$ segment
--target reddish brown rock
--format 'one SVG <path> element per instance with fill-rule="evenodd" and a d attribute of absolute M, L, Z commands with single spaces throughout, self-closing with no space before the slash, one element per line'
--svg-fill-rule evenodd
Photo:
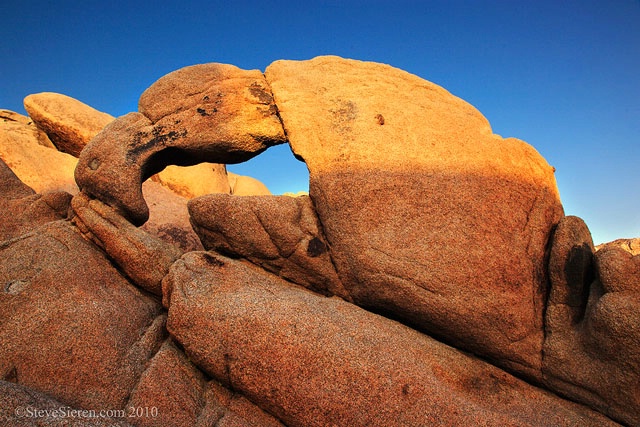
<path fill-rule="evenodd" d="M 144 409 L 139 412 L 143 415 L 130 421 L 136 426 L 183 427 L 202 426 L 282 426 L 279 422 L 242 397 L 229 391 L 214 381 L 207 381 L 205 377 L 170 340 L 167 340 L 149 364 L 129 400 L 127 407 Z"/>
<path fill-rule="evenodd" d="M 296 198 L 279 196 L 267 196 L 241 197 L 218 194 L 192 200 L 189 204 L 189 211 L 194 228 L 202 240 L 204 247 L 234 257 L 242 257 L 286 279 L 326 295 L 337 295 L 348 300 L 348 295 L 338 278 L 332 263 L 327 244 L 319 229 L 319 222 L 309 198 L 305 196 Z"/>
<path fill-rule="evenodd" d="M 21 180 L 38 193 L 42 193 L 50 191 L 65 191 L 73 194 L 79 191 L 74 181 L 73 174 L 76 164 L 76 158 L 67 154 L 61 153 L 54 149 L 52 144 L 47 145 L 48 139 L 46 135 L 24 120 L 12 115 L 12 119 L 0 119 L 0 160 L 4 161 Z"/>
<path fill-rule="evenodd" d="M 492 133 L 489 123 L 475 108 L 436 85 L 388 65 L 323 56 L 307 61 L 275 61 L 264 72 L 273 92 L 293 152 L 309 166 L 311 195 L 341 281 L 356 303 L 376 312 L 386 313 L 461 348 L 480 354 L 511 370 L 535 378 L 540 378 L 544 302 L 547 283 L 545 252 L 551 231 L 563 214 L 552 169 L 532 146 L 513 138 L 504 139 Z"/>
<path fill-rule="evenodd" d="M 617 420 L 629 425 L 640 425 L 640 316 L 640 256 L 634 256 L 616 245 L 605 246 L 595 253 L 589 229 L 580 218 L 566 217 L 560 222 L 554 235 L 549 265 L 551 281 L 551 289 L 546 314 L 546 338 L 544 348 L 543 370 L 546 384 L 552 389 L 595 408 Z"/>
<path fill-rule="evenodd" d="M 45 223 L 65 218 L 70 204 L 71 197 L 68 193 L 60 192 L 46 193 L 42 195 L 35 194 L 33 190 L 19 180 L 15 174 L 0 159 L 0 242 L 22 235 Z"/>
<path fill-rule="evenodd" d="M 127 282 L 102 252 L 81 237 L 80 233 L 67 222 L 55 220 L 22 237 L 0 243 L 0 343 L 0 379 L 17 383 L 47 394 L 67 405 L 87 409 L 122 409 L 148 360 L 155 352 L 165 337 L 164 321 L 159 304 Z"/>
<path fill-rule="evenodd" d="M 104 129 L 82 153 L 75 176 L 80 187 L 86 192 L 117 208 L 138 226 L 148 218 L 148 209 L 142 195 L 140 183 L 169 164 L 188 165 L 208 161 L 214 163 L 235 163 L 247 160 L 273 145 L 286 141 L 270 92 L 262 74 L 258 70 L 246 71 L 230 65 L 205 64 L 180 69 L 161 78 L 142 94 L 139 104 L 140 113 L 131 113 L 119 118 Z"/>
<path fill-rule="evenodd" d="M 25 109 L 38 128 L 45 132 L 59 150 L 77 157 L 87 143 L 109 123 L 115 119 L 111 115 L 101 112 L 73 98 L 59 93 L 45 92 L 27 96 L 24 100 Z"/>
<path fill-rule="evenodd" d="M 163 284 L 165 306 L 169 307 L 167 327 L 174 338 L 183 345 L 190 360 L 227 386 L 244 394 L 251 400 L 291 426 L 325 426 L 329 425 L 370 426 L 477 425 L 616 425 L 601 415 L 536 388 L 487 363 L 451 348 L 401 324 L 361 309 L 340 299 L 323 297 L 286 282 L 251 265 L 210 253 L 191 252 L 175 263 Z"/>
<path fill-rule="evenodd" d="M 100 417 L 99 411 L 90 412 L 81 408 L 72 407 L 55 400 L 45 394 L 15 383 L 0 381 L 0 421 L 4 427 L 128 427 L 131 426 L 116 415 L 112 417 L 106 416 Z"/>
<path fill-rule="evenodd" d="M 184 252 L 203 249 L 201 242 L 191 226 L 187 205 L 189 200 L 176 194 L 158 183 L 150 180 L 143 183 L 142 189 L 144 197 L 150 209 L 149 220 L 140 228 L 170 244 L 174 245 Z"/>
<path fill-rule="evenodd" d="M 181 256 L 182 252 L 175 246 L 165 242 L 134 226 L 110 208 L 97 200 L 90 200 L 85 194 L 79 194 L 72 200 L 72 206 L 76 216 L 73 220 L 87 236 L 105 250 L 109 255 L 137 285 L 157 295 L 161 295 L 161 281 L 167 273 L 170 265 Z"/>
<path fill-rule="evenodd" d="M 284 425 L 275 418 L 267 413 L 238 393 L 230 391 L 215 380 L 211 380 L 207 384 L 205 391 L 205 405 L 200 416 L 200 420 L 207 420 L 203 425 L 214 425 L 224 427 L 258 427 L 281 427 Z"/>

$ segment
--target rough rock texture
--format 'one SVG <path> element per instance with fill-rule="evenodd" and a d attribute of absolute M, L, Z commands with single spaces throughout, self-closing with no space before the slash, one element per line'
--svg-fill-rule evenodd
<path fill-rule="evenodd" d="M 355 302 L 371 310 L 389 314 L 464 349 L 480 354 L 514 371 L 539 379 L 543 336 L 543 310 L 547 280 L 545 272 L 545 251 L 551 230 L 563 214 L 551 166 L 528 144 L 513 138 L 504 139 L 492 133 L 489 123 L 475 108 L 436 85 L 390 66 L 331 57 L 321 57 L 306 61 L 275 61 L 264 72 L 273 92 L 293 152 L 307 163 L 310 175 L 310 194 L 318 213 L 340 279 Z"/>
<path fill-rule="evenodd" d="M 148 204 L 150 211 L 149 220 L 140 228 L 155 236 L 159 237 L 166 242 L 174 244 L 184 252 L 195 250 L 202 250 L 201 242 L 191 226 L 187 207 L 188 203 L 187 199 L 176 194 L 158 183 L 148 179 L 143 185 L 143 194 Z"/>
<path fill-rule="evenodd" d="M 16 421 L 15 413 L 2 411 L 30 398 L 35 406 L 51 408 L 49 398 L 75 409 L 142 408 L 143 414 L 129 421 L 137 426 L 290 425 L 616 425 L 606 415 L 626 425 L 640 425 L 640 239 L 624 239 L 594 249 L 588 229 L 579 218 L 563 216 L 551 167 L 525 142 L 494 136 L 485 118 L 470 105 L 429 82 L 386 65 L 324 57 L 308 61 L 277 61 L 263 74 L 217 63 L 188 67 L 158 80 L 140 98 L 140 111 L 114 120 L 82 151 L 76 175 L 83 192 L 73 197 L 65 192 L 36 193 L 18 178 L 33 171 L 60 186 L 41 161 L 42 133 L 24 116 L 0 110 L 0 151 L 17 173 L 0 160 L 0 417 L 15 425 L 60 425 L 56 419 Z M 310 195 L 296 198 L 268 196 L 232 197 L 269 191 L 253 179 L 226 173 L 223 165 L 205 166 L 201 181 L 184 177 L 143 181 L 171 163 L 186 165 L 206 160 L 218 163 L 243 161 L 288 138 L 295 155 L 308 163 Z M 162 186 L 159 181 L 188 196 L 218 190 L 222 193 L 190 201 L 190 218 L 208 252 L 183 252 L 203 248 L 188 223 L 187 199 Z M 158 303 L 160 294 L 169 318 Z"/>
<path fill-rule="evenodd" d="M 25 109 L 38 128 L 45 132 L 59 150 L 77 157 L 87 143 L 109 123 L 114 120 L 113 116 L 99 111 L 71 97 L 58 93 L 44 92 L 27 96 L 24 100 Z"/>
<path fill-rule="evenodd" d="M 144 180 L 169 164 L 188 165 L 208 161 L 215 163 L 234 163 L 247 160 L 273 145 L 285 142 L 284 133 L 270 92 L 262 74 L 258 70 L 246 71 L 230 65 L 206 64 L 180 69 L 161 78 L 143 93 L 139 102 L 139 113 L 130 113 L 115 120 L 88 145 L 80 157 L 75 176 L 79 186 L 86 192 L 117 208 L 138 226 L 148 219 L 148 208 L 142 196 L 141 185 Z"/>
<path fill-rule="evenodd" d="M 371 313 L 339 299 L 319 296 L 246 264 L 213 254 L 191 252 L 174 264 L 163 284 L 165 306 L 169 307 L 167 327 L 174 338 L 182 344 L 191 360 L 215 378 L 234 390 L 238 390 L 291 426 L 320 426 L 335 425 L 362 426 L 498 425 L 614 425 L 603 416 L 538 389 L 486 363 L 453 349 L 401 324 Z"/>
<path fill-rule="evenodd" d="M 30 188 L 19 180 L 4 162 L 0 159 L 0 242 L 19 236 L 41 225 L 51 221 L 62 219 L 66 217 L 71 198 L 68 193 L 60 192 L 37 194 Z"/>
<path fill-rule="evenodd" d="M 552 285 L 546 312 L 546 324 L 547 334 L 544 349 L 543 371 L 547 385 L 561 393 L 591 406 L 614 418 L 630 425 L 640 425 L 640 256 L 631 254 L 615 244 L 606 245 L 594 254 L 594 247 L 589 230 L 582 220 L 576 217 L 566 217 L 560 222 L 554 235 L 549 267 Z"/>
<path fill-rule="evenodd" d="M 348 295 L 339 280 L 333 266 L 326 242 L 319 229 L 319 223 L 309 197 L 258 196 L 252 197 L 241 197 L 218 194 L 191 200 L 189 204 L 189 212 L 192 219 L 194 229 L 200 237 L 205 248 L 214 250 L 232 257 L 242 257 L 284 278 L 325 295 L 337 295 L 348 300 Z"/>
<path fill-rule="evenodd" d="M 157 416 L 136 418 L 132 423 L 137 426 L 179 427 L 206 426 L 282 426 L 279 422 L 242 397 L 230 392 L 214 381 L 207 381 L 205 377 L 170 340 L 167 340 L 149 364 L 128 402 L 127 407 L 140 408 L 157 408 Z"/>
<path fill-rule="evenodd" d="M 0 243 L 0 343 L 0 379 L 17 383 L 47 394 L 58 400 L 74 407 L 96 409 L 114 409 L 123 407 L 146 362 L 157 349 L 164 338 L 163 317 L 158 303 L 139 291 L 126 281 L 99 249 L 85 241 L 74 227 L 63 221 L 55 221 L 44 225 L 28 234 Z"/>
<path fill-rule="evenodd" d="M 252 177 L 248 176 L 239 175 L 232 173 L 228 173 L 228 179 L 231 190 L 231 194 L 238 196 L 248 196 L 271 195 L 271 193 L 267 187 L 260 181 Z"/>
<path fill-rule="evenodd" d="M 79 408 L 74 408 L 53 399 L 47 395 L 15 383 L 0 381 L 0 421 L 3 427 L 126 427 L 131 426 L 120 418 L 106 417 L 95 417 L 96 413 L 92 414 Z"/>
<path fill-rule="evenodd" d="M 150 292 L 161 295 L 161 281 L 168 272 L 168 267 L 183 254 L 178 248 L 157 238 L 134 226 L 98 200 L 90 200 L 85 194 L 78 194 L 72 201 L 73 210 L 77 216 L 74 222 L 87 236 L 105 250 L 109 255 L 137 285 Z"/>
<path fill-rule="evenodd" d="M 20 179 L 20 180 L 39 193 L 50 191 L 64 191 L 77 194 L 78 190 L 72 175 L 76 165 L 76 160 L 73 156 L 59 152 L 53 148 L 45 134 L 24 120 L 12 116 L 14 120 L 4 119 L 0 120 L 0 159 L 6 163 Z M 47 141 L 51 147 L 47 146 Z"/>

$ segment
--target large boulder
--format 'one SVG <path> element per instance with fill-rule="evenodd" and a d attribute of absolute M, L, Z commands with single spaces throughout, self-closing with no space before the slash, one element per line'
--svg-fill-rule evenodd
<path fill-rule="evenodd" d="M 620 246 L 620 242 L 614 242 L 603 246 L 595 253 L 590 231 L 580 218 L 568 216 L 560 222 L 554 234 L 549 264 L 551 287 L 546 314 L 546 338 L 544 348 L 543 371 L 546 384 L 551 388 L 578 401 L 583 402 L 628 425 L 640 425 L 640 286 L 640 256 Z"/>
<path fill-rule="evenodd" d="M 73 156 L 57 151 L 44 133 L 33 126 L 26 117 L 13 114 L 4 113 L 5 118 L 0 121 L 0 157 L 24 183 L 39 193 L 50 191 L 65 191 L 73 194 L 79 192 L 73 177 L 77 161 Z"/>
<path fill-rule="evenodd" d="M 207 162 L 188 167 L 168 166 L 162 171 L 151 178 L 181 196 L 189 199 L 213 193 L 230 193 L 230 187 L 225 166 L 221 164 L 212 164 Z"/>
<path fill-rule="evenodd" d="M 404 325 L 369 312 L 338 298 L 323 297 L 283 280 L 247 263 L 204 252 L 190 252 L 176 262 L 163 282 L 164 304 L 169 309 L 167 327 L 172 336 L 183 346 L 190 359 L 207 373 L 233 390 L 240 392 L 290 426 L 340 426 L 503 425 L 533 426 L 544 425 L 616 425 L 604 416 L 539 389 L 487 363 L 432 339 Z"/>
<path fill-rule="evenodd" d="M 24 100 L 25 109 L 38 128 L 45 132 L 59 150 L 77 157 L 87 143 L 109 123 L 114 120 L 113 116 L 99 111 L 88 105 L 78 100 L 63 94 L 47 92 L 28 95 Z"/>
<path fill-rule="evenodd" d="M 190 200 L 189 211 L 193 225 L 205 248 L 233 257 L 244 258 L 286 279 L 320 293 L 327 295 L 336 295 L 346 299 L 349 298 L 335 271 L 327 244 L 321 232 L 321 227 L 309 197 L 290 197 L 268 196 L 242 197 L 218 194 Z"/>
<path fill-rule="evenodd" d="M 147 362 L 157 350 L 165 337 L 164 316 L 158 302 L 130 284 L 99 249 L 85 240 L 75 228 L 66 221 L 55 221 L 47 223 L 27 234 L 0 244 L 0 340 L 0 379 L 17 383 L 48 395 L 70 406 L 94 410 L 109 409 L 123 409 Z"/>
<path fill-rule="evenodd" d="M 138 226 L 148 219 L 148 208 L 142 195 L 141 186 L 143 181 L 169 164 L 190 165 L 207 161 L 214 163 L 235 163 L 247 160 L 269 147 L 286 141 L 270 91 L 262 73 L 257 70 L 246 71 L 230 65 L 206 64 L 180 69 L 161 78 L 143 93 L 139 102 L 139 113 L 130 113 L 109 124 L 82 152 L 75 174 L 79 187 L 84 191 L 116 207 Z"/>
<path fill-rule="evenodd" d="M 235 173 L 228 172 L 228 179 L 231 191 L 231 194 L 238 196 L 251 196 L 270 195 L 271 193 L 269 189 L 260 181 L 255 178 L 248 176 L 235 174 Z"/>
<path fill-rule="evenodd" d="M 475 108 L 436 85 L 391 66 L 332 57 L 321 57 L 306 61 L 275 61 L 265 72 L 294 154 L 306 162 L 310 176 L 310 196 L 314 203 L 340 279 L 356 303 L 376 312 L 389 314 L 463 349 L 478 353 L 514 371 L 539 379 L 540 375 L 545 291 L 548 281 L 545 265 L 545 252 L 551 231 L 563 214 L 552 168 L 530 145 L 513 138 L 504 139 L 492 133 L 489 123 Z"/>

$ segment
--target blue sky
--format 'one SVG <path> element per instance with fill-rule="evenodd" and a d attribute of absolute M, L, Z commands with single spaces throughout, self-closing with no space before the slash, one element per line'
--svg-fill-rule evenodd
<path fill-rule="evenodd" d="M 325 54 L 389 63 L 438 84 L 474 105 L 488 118 L 496 134 L 518 137 L 532 144 L 557 170 L 556 176 L 566 213 L 582 217 L 588 224 L 597 243 L 640 234 L 640 0 L 520 1 L 451 0 L 447 1 L 189 1 L 27 1 L 4 2 L 0 22 L 0 107 L 24 113 L 22 101 L 27 94 L 45 91 L 65 93 L 116 117 L 137 109 L 137 97 L 160 76 L 184 66 L 209 62 L 231 63 L 245 69 L 262 69 L 276 59 L 306 59 Z M 306 189 L 307 172 L 303 164 L 293 159 L 287 147 L 272 148 L 247 164 L 230 167 L 233 172 L 255 176 L 265 182 L 274 193 Z"/>

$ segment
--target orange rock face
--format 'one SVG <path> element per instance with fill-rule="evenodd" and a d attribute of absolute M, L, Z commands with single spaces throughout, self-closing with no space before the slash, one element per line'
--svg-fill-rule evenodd
<path fill-rule="evenodd" d="M 513 138 L 505 139 L 493 134 L 487 120 L 472 106 L 436 85 L 391 66 L 323 56 L 309 61 L 276 61 L 264 72 L 271 87 L 293 151 L 307 163 L 310 175 L 310 193 L 330 246 L 339 277 L 355 302 L 377 312 L 388 313 L 466 350 L 481 354 L 513 370 L 539 379 L 543 336 L 542 317 L 546 286 L 545 251 L 551 230 L 563 215 L 552 167 L 529 145 Z"/>
<path fill-rule="evenodd" d="M 28 95 L 24 100 L 24 106 L 29 115 L 39 128 L 47 134 L 59 150 L 77 157 L 87 143 L 109 123 L 114 120 L 113 116 L 99 111 L 88 105 L 66 95 L 49 92 Z"/>
<path fill-rule="evenodd" d="M 44 133 L 28 123 L 27 117 L 15 120 L 17 116 L 13 112 L 12 119 L 0 119 L 0 157 L 23 182 L 39 193 L 50 191 L 65 191 L 73 194 L 79 192 L 73 177 L 73 172 L 76 166 L 76 159 L 71 155 L 57 151 Z"/>
<path fill-rule="evenodd" d="M 148 208 L 142 196 L 141 186 L 143 181 L 169 164 L 190 165 L 206 161 L 217 163 L 235 163 L 247 160 L 273 145 L 285 142 L 284 134 L 267 84 L 262 74 L 256 70 L 246 71 L 230 65 L 206 64 L 185 68 L 169 74 L 159 80 L 142 94 L 139 104 L 140 113 L 129 113 L 113 122 L 87 146 L 80 157 L 75 176 L 79 186 L 85 191 L 117 208 L 139 226 L 148 219 Z"/>

